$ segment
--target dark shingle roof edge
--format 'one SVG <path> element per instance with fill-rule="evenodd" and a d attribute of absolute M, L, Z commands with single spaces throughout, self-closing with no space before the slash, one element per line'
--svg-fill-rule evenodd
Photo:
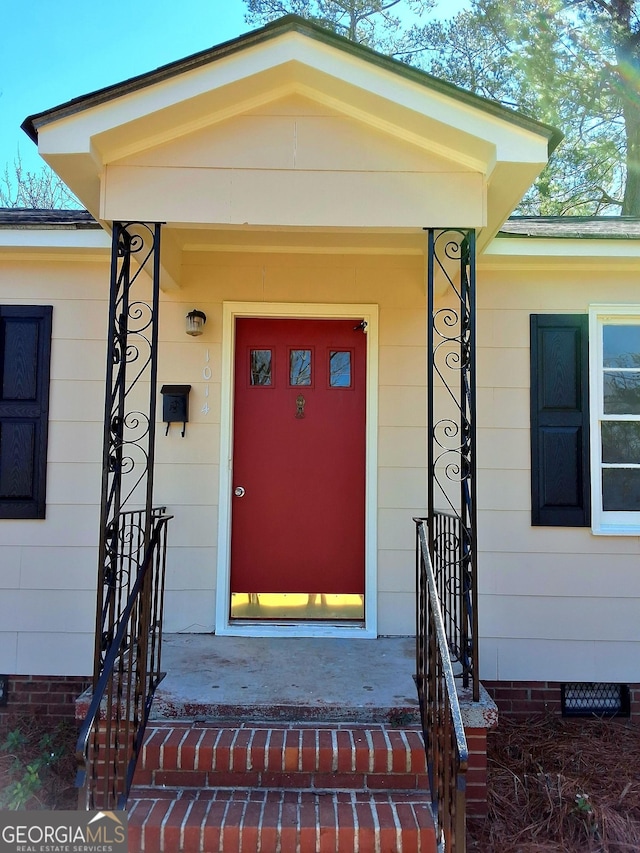
<path fill-rule="evenodd" d="M 48 122 L 57 120 L 157 83 L 225 57 L 288 32 L 298 32 L 339 49 L 468 105 L 547 138 L 549 156 L 564 137 L 561 131 L 493 101 L 462 89 L 453 84 L 345 38 L 315 23 L 296 15 L 287 15 L 272 22 L 263 27 L 176 61 L 169 63 L 154 70 L 76 98 L 45 111 L 28 116 L 20 126 L 33 141 L 37 142 L 38 128 Z"/>
<path fill-rule="evenodd" d="M 0 208 L 0 229 L 74 229 L 78 230 L 85 229 L 100 229 L 101 226 L 88 211 L 81 209 L 42 209 L 20 208 Z"/>
<path fill-rule="evenodd" d="M 614 239 L 619 240 L 640 239 L 640 218 L 621 216 L 513 216 L 505 222 L 498 233 L 499 238 L 521 237 L 561 239 Z"/>
<path fill-rule="evenodd" d="M 498 233 L 497 238 L 527 237 L 532 238 L 573 239 L 640 239 L 640 218 L 628 217 L 613 217 L 593 216 L 589 217 L 567 216 L 514 216 L 506 221 Z M 6 208 L 0 207 L 0 228 L 5 229 L 33 228 L 38 229 L 98 229 L 102 227 L 88 211 L 80 209 L 52 209 Z"/>

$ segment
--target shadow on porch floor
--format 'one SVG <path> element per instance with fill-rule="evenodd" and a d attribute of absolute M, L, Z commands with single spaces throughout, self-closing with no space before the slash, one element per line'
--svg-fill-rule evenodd
<path fill-rule="evenodd" d="M 418 702 L 413 677 L 415 670 L 415 640 L 411 638 L 348 639 L 342 638 L 257 638 L 191 634 L 171 634 L 163 636 L 162 669 L 167 675 L 157 690 L 151 713 L 151 720 L 185 718 L 251 720 L 308 720 L 364 722 L 389 722 L 404 725 L 419 721 Z"/>

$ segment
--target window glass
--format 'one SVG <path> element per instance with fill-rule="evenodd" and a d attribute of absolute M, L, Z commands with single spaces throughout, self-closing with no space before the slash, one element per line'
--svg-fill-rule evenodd
<path fill-rule="evenodd" d="M 330 387 L 350 387 L 351 383 L 351 351 L 330 351 Z"/>
<path fill-rule="evenodd" d="M 605 324 L 602 329 L 603 402 L 605 414 L 640 414 L 640 325 L 622 324 Z"/>
<path fill-rule="evenodd" d="M 607 463 L 637 463 L 640 459 L 640 421 L 622 421 L 608 420 L 603 422 L 601 427 L 602 449 L 602 462 Z"/>
<path fill-rule="evenodd" d="M 603 366 L 607 368 L 611 367 L 640 369 L 640 325 L 619 325 L 604 325 L 603 330 Z"/>
<path fill-rule="evenodd" d="M 271 350 L 265 349 L 256 350 L 251 350 L 250 363 L 250 384 L 253 386 L 268 386 L 272 384 L 272 354 Z"/>
<path fill-rule="evenodd" d="M 613 370 L 605 369 L 603 377 L 603 398 L 605 414 L 640 414 L 640 371 L 630 370 Z"/>
<path fill-rule="evenodd" d="M 603 512 L 640 512 L 640 468 L 604 468 L 602 474 Z"/>
<path fill-rule="evenodd" d="M 591 343 L 592 471 L 592 500 L 593 530 L 597 533 L 624 533 L 634 535 L 640 534 L 640 312 L 623 306 L 617 310 L 613 307 L 592 309 Z"/>
<path fill-rule="evenodd" d="M 304 349 L 290 350 L 290 385 L 295 386 L 307 386 L 311 385 L 311 351 Z"/>

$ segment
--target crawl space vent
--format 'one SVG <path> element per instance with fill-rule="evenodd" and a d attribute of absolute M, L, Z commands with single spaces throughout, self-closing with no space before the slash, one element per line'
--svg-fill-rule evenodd
<path fill-rule="evenodd" d="M 586 717 L 595 715 L 601 717 L 630 716 L 630 697 L 628 685 L 605 683 L 573 683 L 562 685 L 561 690 L 562 715 L 566 717 Z"/>

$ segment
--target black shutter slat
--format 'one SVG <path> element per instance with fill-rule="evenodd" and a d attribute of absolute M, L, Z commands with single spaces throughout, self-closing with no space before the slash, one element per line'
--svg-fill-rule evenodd
<path fill-rule="evenodd" d="M 52 306 L 0 306 L 0 518 L 45 518 L 45 511 L 51 333 Z"/>
<path fill-rule="evenodd" d="M 542 505 L 547 507 L 560 506 L 576 506 L 580 504 L 579 479 L 575 473 L 580 464 L 581 440 L 579 427 L 554 427 L 548 426 L 540 428 L 540 439 L 542 443 L 540 450 L 540 457 L 542 468 Z"/>
<path fill-rule="evenodd" d="M 19 419 L 38 418 L 42 411 L 42 406 L 37 402 L 25 401 L 9 402 L 3 403 L 0 399 L 0 419 L 21 418 Z"/>
<path fill-rule="evenodd" d="M 38 393 L 37 381 L 38 367 L 38 341 L 39 323 L 27 318 L 8 319 L 4 319 L 4 366 L 1 396 L 4 401 L 23 400 L 36 401 Z"/>
<path fill-rule="evenodd" d="M 588 315 L 531 315 L 531 467 L 532 489 L 532 524 L 546 526 L 590 526 L 588 363 Z"/>
<path fill-rule="evenodd" d="M 0 424 L 0 453 L 2 460 L 0 467 L 0 500 L 7 499 L 33 500 L 35 493 L 34 471 L 36 440 L 36 424 L 32 422 L 18 422 L 6 421 Z"/>

